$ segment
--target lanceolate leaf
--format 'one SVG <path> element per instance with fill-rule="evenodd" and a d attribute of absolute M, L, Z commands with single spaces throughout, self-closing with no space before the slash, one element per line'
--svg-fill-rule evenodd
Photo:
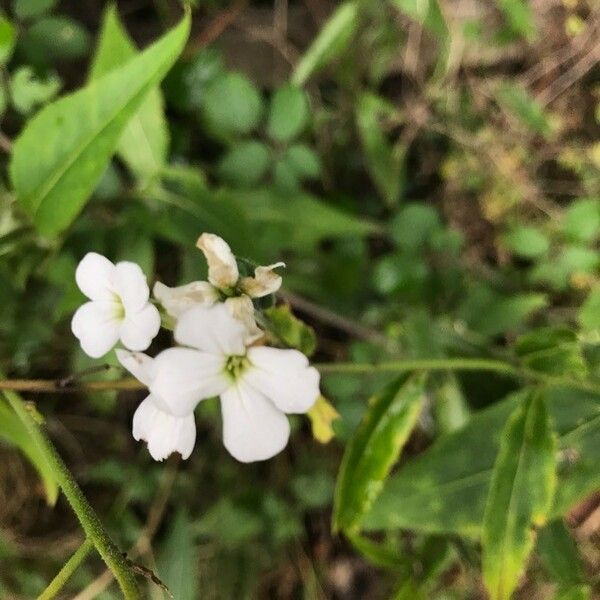
<path fill-rule="evenodd" d="M 362 421 L 346 449 L 339 472 L 334 500 L 334 513 L 333 518 L 334 528 L 352 530 L 362 516 L 369 508 L 381 490 L 383 482 L 399 455 L 421 411 L 425 378 L 422 374 L 414 376 L 403 376 L 389 385 L 380 393 L 373 397 Z"/>
<path fill-rule="evenodd" d="M 4 399 L 0 399 L 0 440 L 3 440 L 19 448 L 27 457 L 38 472 L 42 480 L 48 504 L 54 505 L 57 499 L 59 491 L 58 485 L 44 457 L 30 438 L 28 433 L 21 422 L 16 415 L 5 402 Z"/>
<path fill-rule="evenodd" d="M 117 149 L 118 153 L 136 175 L 142 178 L 149 178 L 156 174 L 165 163 L 168 149 L 168 127 L 164 116 L 162 96 L 159 87 L 149 91 L 145 100 L 126 126 Z M 105 12 L 102 28 L 90 73 L 90 80 L 94 80 L 121 66 L 139 53 L 121 23 L 114 5 L 109 5 Z"/>
<path fill-rule="evenodd" d="M 493 467 L 499 449 L 502 430 L 510 414 L 526 397 L 526 393 L 518 393 L 489 408 L 474 414 L 469 422 L 462 428 L 441 438 L 422 454 L 408 463 L 389 479 L 382 492 L 361 523 L 366 530 L 392 529 L 411 529 L 436 533 L 457 533 L 474 539 L 480 535 L 485 504 Z M 600 487 L 600 396 L 564 388 L 546 391 L 547 408 L 558 433 L 559 460 L 558 481 L 551 513 L 552 518 L 562 515 L 574 504 Z"/>
<path fill-rule="evenodd" d="M 10 175 L 20 204 L 33 219 L 39 231 L 46 236 L 55 236 L 68 227 L 86 202 L 116 149 L 125 127 L 149 93 L 166 73 L 177 58 L 187 38 L 189 29 L 189 15 L 180 24 L 143 52 L 133 58 L 121 67 L 90 83 L 80 90 L 45 107 L 29 122 L 15 143 L 10 165 Z"/>
<path fill-rule="evenodd" d="M 338 6 L 297 65 L 292 77 L 292 83 L 297 86 L 304 85 L 310 76 L 344 51 L 350 43 L 358 25 L 359 11 L 359 3 L 355 1 L 347 1 Z"/>
<path fill-rule="evenodd" d="M 534 529 L 545 522 L 550 509 L 556 481 L 555 462 L 556 441 L 550 422 L 543 395 L 539 393 L 531 393 L 511 415 L 503 431 L 499 453 L 495 463 L 484 514 L 482 533 L 482 564 L 484 580 L 492 600 L 508 600 L 517 585 L 535 541 Z"/>

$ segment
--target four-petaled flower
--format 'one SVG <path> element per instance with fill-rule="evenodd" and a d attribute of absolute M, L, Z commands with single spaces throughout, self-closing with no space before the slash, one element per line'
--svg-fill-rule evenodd
<path fill-rule="evenodd" d="M 246 341 L 251 342 L 261 337 L 262 331 L 256 326 L 252 298 L 260 298 L 276 292 L 281 287 L 282 279 L 273 269 L 284 267 L 286 263 L 280 262 L 267 266 L 260 266 L 255 269 L 254 277 L 240 277 L 236 259 L 229 246 L 222 238 L 210 233 L 203 233 L 198 240 L 197 247 L 204 253 L 208 266 L 208 281 L 198 281 L 182 286 L 171 288 L 157 281 L 153 290 L 154 295 L 164 307 L 168 314 L 177 319 L 188 309 L 196 305 L 211 306 L 222 299 L 233 316 L 244 324 L 247 330 Z"/>
<path fill-rule="evenodd" d="M 79 288 L 91 300 L 79 308 L 74 314 L 71 325 L 74 335 L 78 338 L 85 353 L 97 359 L 107 353 L 120 339 L 124 346 L 132 350 L 146 350 L 160 329 L 160 315 L 156 307 L 149 302 L 149 290 L 145 275 L 137 264 L 129 262 L 120 262 L 115 265 L 102 255 L 91 252 L 82 259 L 76 270 L 76 281 Z"/>
<path fill-rule="evenodd" d="M 122 365 L 149 388 L 150 393 L 137 410 L 134 417 L 133 432 L 135 438 L 147 441 L 149 451 L 155 460 L 161 460 L 177 450 L 185 459 L 190 455 L 195 441 L 194 409 L 198 402 L 209 397 L 220 396 L 225 448 L 239 461 L 246 462 L 265 460 L 279 453 L 287 444 L 290 428 L 286 414 L 306 413 L 319 397 L 319 375 L 300 351 L 259 346 L 247 347 L 245 326 L 234 318 L 223 303 L 208 307 L 196 305 L 180 315 L 174 333 L 176 341 L 186 347 L 167 349 L 153 359 L 141 353 L 117 352 Z"/>

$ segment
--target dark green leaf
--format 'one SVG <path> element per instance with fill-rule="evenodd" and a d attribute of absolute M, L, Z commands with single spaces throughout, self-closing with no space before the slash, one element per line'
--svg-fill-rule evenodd
<path fill-rule="evenodd" d="M 281 142 L 287 142 L 298 136 L 302 131 L 306 125 L 309 117 L 309 108 L 307 96 L 304 91 L 294 86 L 287 85 L 278 89 L 272 98 L 270 112 L 267 127 L 267 132 L 272 139 Z"/>
<path fill-rule="evenodd" d="M 346 448 L 339 471 L 334 499 L 333 527 L 337 529 L 353 530 L 364 513 L 368 511 L 382 489 L 384 481 L 397 459 L 421 412 L 424 391 L 425 375 L 414 375 L 399 378 L 370 400 L 368 408 L 356 432 L 351 439 Z"/>
<path fill-rule="evenodd" d="M 83 57 L 88 53 L 90 45 L 90 37 L 88 33 L 77 21 L 63 16 L 54 16 L 41 19 L 29 27 L 20 41 L 20 47 L 31 62 L 42 64 L 47 64 L 57 60 L 71 60 Z"/>
<path fill-rule="evenodd" d="M 259 92 L 253 84 L 243 75 L 236 73 L 228 73 L 214 79 L 207 87 L 203 100 L 203 110 L 207 123 L 215 133 L 226 137 L 235 134 L 248 133 L 258 125 L 262 111 L 262 100 Z"/>
<path fill-rule="evenodd" d="M 57 4 L 57 0 L 13 0 L 13 10 L 16 16 L 20 19 L 25 19 L 33 17 L 37 17 L 49 11 Z"/>
<path fill-rule="evenodd" d="M 534 530 L 545 523 L 551 507 L 556 481 L 556 442 L 543 395 L 532 391 L 511 414 L 502 432 L 500 446 L 493 470 L 485 508 L 482 529 L 482 566 L 484 581 L 492 600 L 509 600 L 525 568 L 527 559 L 534 546 L 535 536 Z"/>
<path fill-rule="evenodd" d="M 48 465 L 44 456 L 31 439 L 26 429 L 16 415 L 2 398 L 0 401 L 0 440 L 3 440 L 19 448 L 27 457 L 38 472 L 43 482 L 44 488 L 48 504 L 54 505 L 58 497 L 59 489 L 51 469 Z"/>
<path fill-rule="evenodd" d="M 356 120 L 359 134 L 366 158 L 366 165 L 372 179 L 383 198 L 388 205 L 394 205 L 398 200 L 404 181 L 404 155 L 392 147 L 383 128 L 382 118 L 393 110 L 382 98 L 366 92 L 359 99 L 356 106 Z"/>
<path fill-rule="evenodd" d="M 363 522 L 365 529 L 400 528 L 434 532 L 452 532 L 471 537 L 479 536 L 490 478 L 500 443 L 500 433 L 511 412 L 528 396 L 524 393 L 518 393 L 491 407 L 475 414 L 462 429 L 441 438 L 422 454 L 407 464 L 396 474 L 391 477 Z M 558 468 L 558 483 L 550 516 L 554 518 L 565 513 L 572 505 L 600 487 L 600 468 L 597 458 L 600 454 L 600 396 L 566 389 L 551 389 L 546 394 L 547 407 L 559 436 L 559 448 L 563 457 Z"/>
<path fill-rule="evenodd" d="M 575 541 L 561 518 L 551 522 L 539 532 L 537 550 L 542 563 L 553 580 L 565 587 L 577 585 L 583 582 L 585 578 L 582 564 Z"/>
<path fill-rule="evenodd" d="M 178 600 L 196 600 L 199 596 L 199 575 L 197 551 L 194 538 L 193 525 L 185 510 L 180 510 L 173 519 L 168 533 L 158 560 L 158 573 L 162 581 L 166 584 L 174 598 Z"/>
<path fill-rule="evenodd" d="M 501 104 L 518 119 L 529 129 L 533 132 L 548 136 L 551 131 L 549 120 L 542 107 L 530 94 L 526 88 L 514 83 L 506 83 L 499 88 L 498 93 L 498 98 Z"/>
<path fill-rule="evenodd" d="M 250 140 L 235 146 L 225 154 L 219 163 L 218 168 L 219 175 L 225 182 L 238 187 L 251 187 L 259 183 L 266 173 L 271 163 L 271 158 L 269 148 L 264 144 L 255 140 Z"/>
<path fill-rule="evenodd" d="M 290 146 L 285 154 L 285 162 L 292 168 L 299 179 L 316 179 L 320 176 L 321 167 L 319 158 L 311 148 L 304 144 L 295 144 Z"/>

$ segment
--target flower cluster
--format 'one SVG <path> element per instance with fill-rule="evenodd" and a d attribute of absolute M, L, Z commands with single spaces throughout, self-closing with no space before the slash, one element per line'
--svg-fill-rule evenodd
<path fill-rule="evenodd" d="M 126 349 L 115 350 L 120 363 L 148 388 L 149 394 L 136 411 L 133 420 L 133 437 L 148 442 L 149 452 L 155 460 L 163 460 L 175 451 L 188 459 L 194 447 L 196 435 L 194 410 L 200 401 L 211 397 L 220 396 L 224 446 L 240 462 L 265 460 L 280 452 L 287 444 L 290 428 L 286 414 L 307 413 L 319 396 L 319 375 L 300 351 L 260 345 L 265 335 L 256 322 L 253 298 L 260 298 L 278 291 L 282 279 L 274 270 L 284 263 L 255 268 L 254 277 L 240 277 L 237 261 L 227 243 L 216 235 L 204 233 L 197 242 L 208 262 L 208 281 L 197 281 L 174 289 L 156 282 L 151 302 L 147 281 L 139 266 L 128 262 L 113 263 L 99 254 L 89 253 L 81 261 L 76 272 L 77 284 L 90 301 L 79 308 L 72 319 L 72 330 L 86 353 L 94 358 L 104 355 L 120 340 Z M 175 321 L 173 335 L 178 346 L 166 349 L 153 358 L 141 352 L 149 347 L 161 327 L 160 313 L 155 303 Z"/>

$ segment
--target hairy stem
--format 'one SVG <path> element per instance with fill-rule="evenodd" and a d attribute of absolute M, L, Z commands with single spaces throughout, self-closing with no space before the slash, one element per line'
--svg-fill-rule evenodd
<path fill-rule="evenodd" d="M 448 358 L 446 359 L 411 359 L 374 363 L 329 363 L 313 365 L 324 375 L 332 374 L 369 375 L 384 373 L 401 373 L 409 371 L 474 371 L 493 372 L 517 379 L 535 382 L 555 387 L 562 386 L 600 394 L 600 382 L 553 375 L 514 365 L 502 360 L 462 358 Z M 24 391 L 37 393 L 103 391 L 109 390 L 120 391 L 134 391 L 146 389 L 145 385 L 133 378 L 126 378 L 121 380 L 80 382 L 66 387 L 60 382 L 65 380 L 0 380 L 0 390 Z"/>
<path fill-rule="evenodd" d="M 82 545 L 76 551 L 63 566 L 59 572 L 42 593 L 38 596 L 37 600 L 50 600 L 56 597 L 78 567 L 83 562 L 94 545 L 90 538 L 86 538 Z"/>
<path fill-rule="evenodd" d="M 126 600 L 138 600 L 140 596 L 134 577 L 124 557 L 111 539 L 97 515 L 85 497 L 82 491 L 51 442 L 28 409 L 25 403 L 14 391 L 6 390 L 5 395 L 11 406 L 27 430 L 31 439 L 45 458 L 56 480 L 76 515 L 84 531 L 116 578 Z"/>

